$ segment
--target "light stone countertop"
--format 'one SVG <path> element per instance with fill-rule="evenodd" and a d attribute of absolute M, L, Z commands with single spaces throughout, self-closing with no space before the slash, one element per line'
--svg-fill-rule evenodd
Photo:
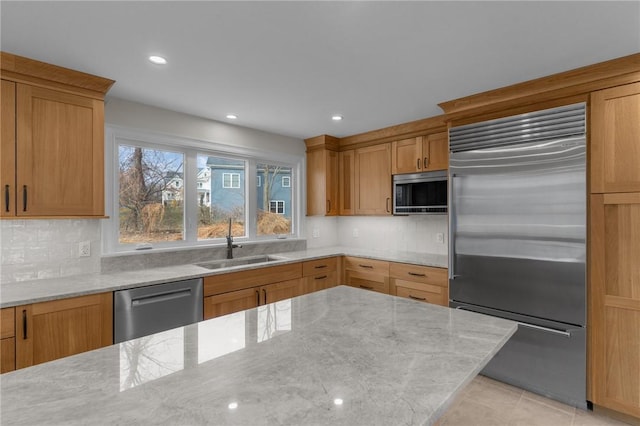
<path fill-rule="evenodd" d="M 171 266 L 149 269 L 102 274 L 98 273 L 12 283 L 0 285 L 0 308 L 8 307 L 59 299 L 151 285 L 155 284 L 221 274 L 238 271 L 340 255 L 344 255 L 438 267 L 447 267 L 447 256 L 419 253 L 366 250 L 346 247 L 329 247 L 272 254 L 282 260 L 263 263 L 237 266 L 212 270 L 191 264 Z"/>
<path fill-rule="evenodd" d="M 515 322 L 343 286 L 329 289 L 118 344 L 93 351 L 4 374 L 0 383 L 1 425 L 161 424 L 166 425 L 431 425 L 440 417 L 460 392 L 490 360 L 517 329 Z"/>

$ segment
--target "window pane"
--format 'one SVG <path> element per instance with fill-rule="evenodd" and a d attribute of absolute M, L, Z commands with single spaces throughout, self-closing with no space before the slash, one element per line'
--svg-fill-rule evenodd
<path fill-rule="evenodd" d="M 118 150 L 119 172 L 119 243 L 132 243 L 184 240 L 184 206 L 183 177 L 184 157 L 182 153 L 124 145 L 119 145 Z"/>
<path fill-rule="evenodd" d="M 232 236 L 246 236 L 245 219 L 245 161 L 211 156 L 200 154 L 197 158 L 198 169 L 197 180 L 197 199 L 199 216 L 198 225 L 198 240 L 218 238 L 223 238 L 228 234 L 229 218 L 232 218 Z"/>
<path fill-rule="evenodd" d="M 257 164 L 257 175 L 262 184 L 257 191 L 257 236 L 287 234 L 292 234 L 292 219 L 291 221 L 292 203 L 291 178 L 292 168 L 265 164 Z"/>

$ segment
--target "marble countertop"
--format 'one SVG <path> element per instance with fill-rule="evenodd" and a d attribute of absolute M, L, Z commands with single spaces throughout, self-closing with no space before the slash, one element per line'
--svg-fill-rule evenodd
<path fill-rule="evenodd" d="M 5 425 L 62 424 L 66 425 L 109 424 L 269 425 L 274 424 L 301 425 L 431 425 L 441 416 L 459 393 L 488 362 L 517 329 L 515 322 L 343 286 L 333 288 L 156 334 L 2 375 L 0 386 L 1 423 Z"/>
<path fill-rule="evenodd" d="M 0 285 L 0 308 L 72 297 L 144 286 L 167 282 L 221 274 L 242 270 L 254 269 L 263 267 L 340 255 L 345 255 L 447 268 L 447 256 L 418 253 L 365 250 L 345 247 L 328 247 L 291 252 L 274 253 L 280 260 L 264 263 L 231 267 L 212 270 L 192 264 L 180 265 L 149 269 L 102 274 L 98 273 L 4 284 Z"/>

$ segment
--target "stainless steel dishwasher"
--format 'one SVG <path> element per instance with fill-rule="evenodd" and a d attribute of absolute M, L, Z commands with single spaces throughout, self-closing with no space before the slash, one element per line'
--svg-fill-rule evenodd
<path fill-rule="evenodd" d="M 114 342 L 117 343 L 174 328 L 194 323 L 203 320 L 203 282 L 201 278 L 118 291 L 114 292 Z"/>

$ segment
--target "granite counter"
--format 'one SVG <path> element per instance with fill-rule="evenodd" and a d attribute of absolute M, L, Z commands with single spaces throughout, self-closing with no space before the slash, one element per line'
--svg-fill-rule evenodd
<path fill-rule="evenodd" d="M 263 306 L 2 375 L 0 386 L 1 423 L 5 425 L 62 424 L 68 425 L 109 424 L 269 425 L 274 424 L 309 425 L 429 425 L 436 421 L 460 392 L 487 363 L 516 330 L 516 324 L 509 321 L 343 286 L 334 288 Z"/>

